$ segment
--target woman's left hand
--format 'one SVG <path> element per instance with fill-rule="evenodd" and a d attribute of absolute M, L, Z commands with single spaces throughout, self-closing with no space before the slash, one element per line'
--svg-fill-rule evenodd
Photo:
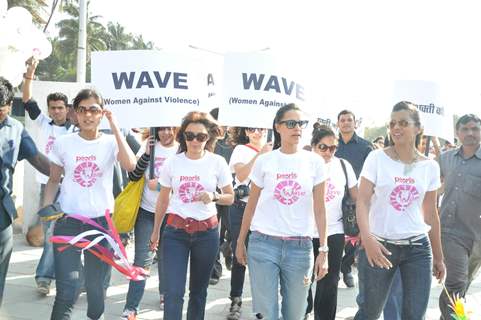
<path fill-rule="evenodd" d="M 328 260 L 327 253 L 325 252 L 319 252 L 319 253 L 316 259 L 314 268 L 315 278 L 316 281 L 321 280 L 328 272 Z"/>
<path fill-rule="evenodd" d="M 446 273 L 446 268 L 443 260 L 441 259 L 434 259 L 433 262 L 433 275 L 438 281 L 440 283 L 444 281 Z"/>
<path fill-rule="evenodd" d="M 112 111 L 108 109 L 104 109 L 103 112 L 103 113 L 109 122 L 112 122 L 114 119 Z"/>
<path fill-rule="evenodd" d="M 205 204 L 210 204 L 208 203 L 212 202 L 213 194 L 210 192 L 202 191 L 204 192 L 199 193 L 196 198 L 197 201 L 201 201 Z"/>

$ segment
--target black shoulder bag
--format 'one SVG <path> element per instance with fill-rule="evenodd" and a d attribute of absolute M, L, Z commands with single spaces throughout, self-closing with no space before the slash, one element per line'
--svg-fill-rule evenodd
<path fill-rule="evenodd" d="M 349 191 L 348 182 L 348 178 L 346 168 L 344 161 L 340 158 L 341 165 L 346 179 L 345 190 L 344 196 L 342 200 L 342 217 L 344 232 L 345 235 L 352 236 L 357 236 L 360 231 L 357 223 L 356 214 L 356 205 L 355 201 L 351 197 Z"/>

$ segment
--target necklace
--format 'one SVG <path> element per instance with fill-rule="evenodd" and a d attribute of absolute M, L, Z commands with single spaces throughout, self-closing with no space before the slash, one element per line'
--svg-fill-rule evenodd
<path fill-rule="evenodd" d="M 406 162 L 402 161 L 399 155 L 394 147 L 392 149 L 397 159 L 396 160 L 404 165 L 403 174 L 404 175 L 406 176 L 407 175 L 411 172 L 415 165 L 418 159 L 418 155 L 417 151 L 414 151 L 414 155 L 410 162 Z"/>

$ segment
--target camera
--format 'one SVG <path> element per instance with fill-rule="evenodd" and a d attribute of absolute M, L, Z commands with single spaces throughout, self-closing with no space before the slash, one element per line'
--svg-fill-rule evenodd
<path fill-rule="evenodd" d="M 250 189 L 248 185 L 238 185 L 234 190 L 235 200 L 238 201 L 243 198 L 247 196 L 249 196 Z"/>

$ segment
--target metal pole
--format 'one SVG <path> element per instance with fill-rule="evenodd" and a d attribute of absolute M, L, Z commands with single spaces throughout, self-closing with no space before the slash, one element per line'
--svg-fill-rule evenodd
<path fill-rule="evenodd" d="M 77 60 L 77 79 L 76 77 L 77 82 L 84 83 L 86 82 L 86 69 L 87 53 L 86 49 L 87 43 L 87 0 L 79 0 L 79 32 L 78 37 Z"/>

